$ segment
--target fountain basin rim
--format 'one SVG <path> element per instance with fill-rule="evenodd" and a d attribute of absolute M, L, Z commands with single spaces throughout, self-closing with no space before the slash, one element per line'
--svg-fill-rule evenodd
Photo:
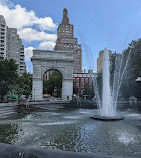
<path fill-rule="evenodd" d="M 90 117 L 92 118 L 92 119 L 104 121 L 119 121 L 124 119 L 124 117 L 122 116 L 105 116 L 95 115 Z"/>

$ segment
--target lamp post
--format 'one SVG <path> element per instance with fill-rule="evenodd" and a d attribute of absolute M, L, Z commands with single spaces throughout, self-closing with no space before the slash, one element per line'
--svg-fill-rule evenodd
<path fill-rule="evenodd" d="M 141 98 L 141 77 L 139 77 L 135 80 L 139 91 L 139 101 Z"/>

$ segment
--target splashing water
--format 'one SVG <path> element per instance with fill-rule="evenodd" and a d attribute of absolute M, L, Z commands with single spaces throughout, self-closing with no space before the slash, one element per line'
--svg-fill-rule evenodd
<path fill-rule="evenodd" d="M 97 85 L 97 81 L 95 84 L 95 93 L 98 100 L 97 101 L 98 106 L 99 108 L 99 112 L 100 116 L 112 117 L 117 116 L 117 112 L 116 109 L 118 96 L 122 81 L 123 77 L 127 67 L 131 52 L 131 49 L 130 51 L 123 70 L 121 74 L 121 67 L 123 60 L 123 56 L 122 54 L 122 58 L 118 57 L 116 57 L 115 65 L 114 80 L 113 85 L 113 89 L 111 92 L 110 83 L 110 59 L 108 50 L 105 47 L 103 55 L 103 71 L 102 82 L 103 86 L 102 91 L 102 102 L 100 99 L 98 90 Z"/>
<path fill-rule="evenodd" d="M 116 114 L 115 108 L 113 106 L 111 93 L 110 84 L 110 69 L 109 71 L 110 66 L 109 53 L 107 49 L 105 48 L 103 55 L 103 80 L 102 78 L 103 83 L 102 98 L 102 109 L 101 107 L 100 112 L 101 116 L 115 116 Z"/>

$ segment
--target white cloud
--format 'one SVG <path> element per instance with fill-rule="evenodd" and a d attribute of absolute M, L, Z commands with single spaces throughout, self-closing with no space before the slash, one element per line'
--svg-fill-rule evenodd
<path fill-rule="evenodd" d="M 39 25 L 40 29 L 43 30 L 51 30 L 55 31 L 57 27 L 57 25 L 53 23 L 53 21 L 51 17 L 45 17 L 43 18 L 36 18 L 33 22 L 33 24 L 35 24 Z"/>
<path fill-rule="evenodd" d="M 20 38 L 24 39 L 24 40 L 29 42 L 36 41 L 56 41 L 57 37 L 56 34 L 49 34 L 43 31 L 41 32 L 35 30 L 31 28 L 26 28 L 22 30 L 21 30 L 18 32 L 20 36 Z"/>
<path fill-rule="evenodd" d="M 29 60 L 25 60 L 26 66 L 27 73 L 28 72 L 33 73 L 33 65 L 31 61 Z"/>
<path fill-rule="evenodd" d="M 0 15 L 3 15 L 5 19 L 7 26 L 10 27 L 17 28 L 18 30 L 18 34 L 19 34 L 21 39 L 25 40 L 26 42 L 32 42 L 36 41 L 39 43 L 36 45 L 39 45 L 38 48 L 51 50 L 54 48 L 55 44 L 55 42 L 57 38 L 56 34 L 51 34 L 46 32 L 49 31 L 56 31 L 57 25 L 58 24 L 54 23 L 51 17 L 38 17 L 33 10 L 28 10 L 20 5 L 16 5 L 10 1 L 8 0 L 0 0 Z M 28 71 L 32 72 L 32 63 L 30 59 L 33 55 L 32 49 L 33 51 L 34 47 L 31 46 L 32 43 L 30 43 L 30 45 L 29 47 L 25 48 L 25 61 L 27 68 Z M 34 29 L 32 28 L 37 28 L 38 30 L 38 31 Z"/>
<path fill-rule="evenodd" d="M 7 25 L 10 27 L 14 27 L 20 29 L 24 27 L 26 27 L 36 25 L 42 30 L 44 30 L 55 31 L 57 27 L 57 24 L 53 23 L 53 21 L 51 17 L 47 17 L 41 18 L 36 16 L 35 12 L 33 10 L 29 11 L 26 8 L 22 7 L 19 5 L 18 4 L 14 6 L 14 3 L 12 6 L 10 2 L 3 3 L 2 0 L 0 0 L 0 14 L 3 15 L 6 20 Z"/>
<path fill-rule="evenodd" d="M 33 52 L 34 47 L 29 47 L 24 49 L 25 59 L 26 61 L 30 61 L 30 59 L 33 55 L 33 54 L 32 50 Z"/>
<path fill-rule="evenodd" d="M 45 42 L 41 42 L 39 46 L 40 50 L 41 49 L 53 50 L 54 49 L 55 43 L 50 41 L 43 41 Z"/>

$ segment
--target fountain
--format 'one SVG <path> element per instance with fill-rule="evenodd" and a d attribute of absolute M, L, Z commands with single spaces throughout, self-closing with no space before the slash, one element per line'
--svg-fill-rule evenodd
<path fill-rule="evenodd" d="M 93 116 L 91 116 L 91 118 L 99 120 L 108 121 L 113 121 L 122 120 L 123 118 L 122 116 L 118 115 L 116 111 L 116 107 L 114 101 L 115 101 L 113 96 L 111 92 L 110 83 L 110 66 L 109 53 L 107 49 L 105 48 L 103 55 L 103 77 L 102 82 L 103 86 L 102 93 L 102 105 L 99 104 L 99 115 Z"/>

